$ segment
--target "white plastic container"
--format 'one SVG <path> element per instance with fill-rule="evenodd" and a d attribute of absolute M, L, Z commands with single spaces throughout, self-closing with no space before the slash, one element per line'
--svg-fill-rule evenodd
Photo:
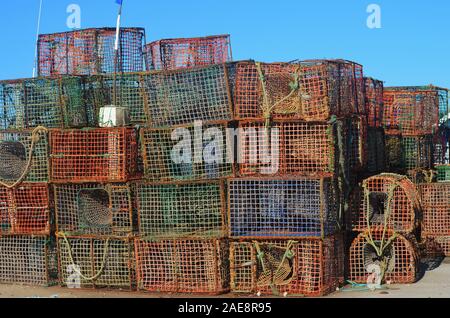
<path fill-rule="evenodd" d="M 130 120 L 129 116 L 128 109 L 124 107 L 120 107 L 112 105 L 111 105 L 100 108 L 99 115 L 99 127 L 105 128 L 118 127 L 122 127 L 130 125 Z"/>

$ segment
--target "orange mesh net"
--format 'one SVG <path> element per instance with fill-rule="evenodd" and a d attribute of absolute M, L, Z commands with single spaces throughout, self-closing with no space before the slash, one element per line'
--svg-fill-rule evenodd
<path fill-rule="evenodd" d="M 145 45 L 144 50 L 147 70 L 167 70 L 184 69 L 199 66 L 203 66 L 230 62 L 232 58 L 230 35 L 219 35 L 214 36 L 191 38 L 166 39 L 153 42 Z"/>
<path fill-rule="evenodd" d="M 446 182 L 441 183 L 431 183 L 419 185 L 423 210 L 423 216 L 422 231 L 423 235 L 438 236 L 450 236 L 450 183 Z"/>
<path fill-rule="evenodd" d="M 384 109 L 383 94 L 384 89 L 383 82 L 372 78 L 364 78 L 365 84 L 365 95 L 366 97 L 365 102 L 369 127 L 382 127 Z"/>
<path fill-rule="evenodd" d="M 52 182 L 59 183 L 107 182 L 125 182 L 137 176 L 137 163 L 136 161 L 138 149 L 136 131 L 131 128 L 106 128 L 104 129 L 66 130 L 53 130 L 50 134 L 51 153 L 50 157 L 51 165 L 51 176 Z"/>
<path fill-rule="evenodd" d="M 379 265 L 383 281 L 398 284 L 402 284 L 414 283 L 417 278 L 419 259 L 419 252 L 418 245 L 414 237 L 410 235 L 405 236 L 399 235 L 394 236 L 394 232 L 390 231 L 384 233 L 382 228 L 375 228 L 371 231 L 362 233 L 354 240 L 350 247 L 349 266 L 349 280 L 353 282 L 364 284 L 368 282 L 370 265 Z M 374 244 L 380 248 L 382 240 L 385 245 L 380 254 L 374 247 L 368 238 L 370 234 Z M 393 239 L 388 243 L 389 237 Z"/>
<path fill-rule="evenodd" d="M 228 243 L 224 240 L 195 240 L 182 239 L 178 240 L 168 240 L 148 242 L 141 240 L 136 240 L 135 244 L 137 267 L 137 283 L 139 289 L 155 292 L 197 293 L 206 294 L 219 294 L 228 292 L 229 287 Z"/>
<path fill-rule="evenodd" d="M 313 296 L 321 296 L 332 292 L 343 283 L 344 269 L 344 243 L 341 235 L 335 235 L 322 239 L 308 239 L 304 238 L 297 241 L 283 241 L 277 240 L 252 242 L 248 241 L 232 242 L 230 252 L 231 284 L 231 291 L 238 293 L 246 293 L 279 294 Z"/>

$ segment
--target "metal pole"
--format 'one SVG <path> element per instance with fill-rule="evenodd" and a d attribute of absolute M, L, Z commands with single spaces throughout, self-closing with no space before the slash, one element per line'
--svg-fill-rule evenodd
<path fill-rule="evenodd" d="M 32 78 L 36 77 L 36 71 L 38 64 L 38 42 L 40 30 L 41 17 L 42 13 L 43 0 L 40 0 L 39 10 L 37 27 L 35 47 L 35 57 L 34 62 L 33 73 Z"/>

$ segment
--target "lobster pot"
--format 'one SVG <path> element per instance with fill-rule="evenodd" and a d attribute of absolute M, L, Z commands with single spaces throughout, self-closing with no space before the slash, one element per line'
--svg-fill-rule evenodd
<path fill-rule="evenodd" d="M 58 233 L 57 237 L 58 243 L 59 277 L 59 281 L 62 287 L 91 288 L 110 288 L 133 289 L 134 285 L 134 253 L 132 240 L 129 239 L 89 237 L 67 237 Z"/>
<path fill-rule="evenodd" d="M 450 128 L 446 128 L 441 126 L 437 133 L 433 136 L 434 152 L 434 164 L 438 165 L 450 164 Z"/>
<path fill-rule="evenodd" d="M 132 128 L 106 128 L 104 129 L 64 130 L 55 130 L 50 133 L 51 153 L 50 157 L 51 165 L 51 178 L 53 183 L 74 183 L 97 182 L 125 182 L 137 176 L 137 153 L 138 149 L 136 131 Z"/>
<path fill-rule="evenodd" d="M 385 147 L 386 165 L 386 169 L 390 172 L 398 172 L 403 173 L 405 170 L 404 158 L 402 148 L 402 139 L 403 141 L 402 135 L 397 132 L 386 130 L 385 133 Z"/>
<path fill-rule="evenodd" d="M 226 207 L 226 201 L 225 186 L 223 181 L 211 181 L 207 182 L 182 182 L 174 184 L 162 183 L 139 183 L 135 184 L 135 191 L 139 223 L 139 233 L 141 238 L 164 239 L 172 239 L 181 237 L 186 238 L 219 238 L 227 236 Z"/>
<path fill-rule="evenodd" d="M 322 296 L 335 291 L 344 281 L 344 244 L 342 235 L 336 235 L 321 239 L 300 239 L 296 241 L 279 240 L 257 241 L 236 241 L 231 243 L 230 254 L 231 290 L 236 293 L 287 294 L 287 295 Z"/>
<path fill-rule="evenodd" d="M 147 242 L 142 240 L 136 240 L 135 244 L 137 268 L 137 281 L 138 289 L 153 292 L 191 293 L 210 294 L 221 294 L 229 291 L 229 243 L 225 240 L 199 240 L 181 239 L 179 240 L 168 240 Z"/>
<path fill-rule="evenodd" d="M 425 236 L 450 236 L 450 182 L 444 182 L 442 183 L 426 183 L 419 185 L 423 212 L 422 234 Z"/>
<path fill-rule="evenodd" d="M 34 128 L 38 126 L 43 126 L 47 128 L 58 128 L 79 127 L 87 125 L 86 115 L 83 98 L 82 79 L 78 77 L 60 77 L 56 78 L 40 78 L 0 81 L 0 129 L 9 130 Z"/>
<path fill-rule="evenodd" d="M 362 114 L 364 106 L 363 77 L 362 66 L 352 62 L 340 60 L 313 60 L 294 63 L 259 63 L 252 61 L 239 62 L 236 67 L 236 80 L 235 101 L 236 117 L 241 120 L 274 118 L 275 119 L 293 119 L 311 121 L 324 121 L 334 115 L 342 117 L 352 114 Z"/>
<path fill-rule="evenodd" d="M 57 272 L 57 268 L 56 255 L 54 245 L 51 241 L 48 236 L 36 236 L 15 235 L 0 237 L 0 283 L 5 284 L 16 284 L 38 286 L 49 286 L 56 282 Z"/>
<path fill-rule="evenodd" d="M 245 178 L 241 179 L 229 179 L 228 185 L 230 236 L 234 238 L 281 238 L 304 237 L 323 237 L 334 233 L 338 230 L 340 221 L 338 213 L 338 200 L 333 179 L 329 178 L 283 178 L 279 179 L 267 178 Z"/>
<path fill-rule="evenodd" d="M 148 105 L 148 126 L 155 128 L 162 128 L 170 126 L 190 124 L 196 121 L 206 121 L 210 122 L 227 121 L 233 120 L 233 110 L 231 94 L 232 86 L 230 79 L 233 73 L 234 68 L 234 64 L 222 64 L 213 66 L 199 67 L 186 70 L 152 72 L 144 75 L 144 84 L 146 97 Z"/>
<path fill-rule="evenodd" d="M 24 182 L 39 182 L 37 183 L 47 182 L 49 178 L 48 141 L 47 133 L 43 131 L 35 132 L 35 142 L 33 145 L 33 133 L 27 130 L 25 131 L 0 131 L 0 181 L 12 184 L 24 176 Z"/>
<path fill-rule="evenodd" d="M 439 165 L 435 167 L 437 171 L 437 181 L 439 182 L 450 181 L 450 165 Z"/>
<path fill-rule="evenodd" d="M 439 102 L 439 121 L 440 123 L 444 123 L 448 124 L 446 126 L 450 128 L 450 120 L 449 116 L 450 112 L 449 95 L 449 90 L 445 88 L 441 88 L 433 86 L 432 87 L 433 89 L 437 91 Z"/>
<path fill-rule="evenodd" d="M 197 66 L 202 66 L 232 62 L 232 55 L 230 35 L 217 35 L 214 36 L 191 38 L 164 39 L 150 43 L 144 46 L 144 53 L 147 70 L 171 70 L 191 68 Z"/>
<path fill-rule="evenodd" d="M 416 169 L 430 169 L 433 164 L 433 147 L 432 138 L 431 134 L 426 136 L 403 136 L 402 141 L 402 154 L 404 158 L 403 161 L 405 165 L 405 169 L 409 170 Z"/>
<path fill-rule="evenodd" d="M 446 257 L 450 257 L 450 236 L 448 235 L 438 235 L 433 236 L 427 235 L 425 241 L 426 239 L 427 244 L 426 249 L 426 256 L 440 260 L 441 258 Z"/>
<path fill-rule="evenodd" d="M 367 168 L 370 173 L 378 173 L 386 170 L 386 160 L 385 137 L 384 130 L 381 128 L 375 128 L 369 127 L 367 131 Z"/>
<path fill-rule="evenodd" d="M 386 220 L 386 227 L 391 230 L 401 233 L 409 233 L 415 230 L 421 209 L 420 204 L 420 196 L 414 184 L 405 176 L 384 173 L 376 176 L 371 177 L 363 181 L 362 186 L 355 189 L 352 195 L 351 206 L 351 212 L 349 215 L 350 226 L 354 231 L 363 232 L 370 226 L 371 227 L 384 225 Z"/>
<path fill-rule="evenodd" d="M 85 29 L 68 32 L 40 35 L 38 41 L 38 76 L 70 75 L 94 75 L 106 73 L 123 72 L 138 72 L 143 71 L 143 54 L 142 50 L 145 30 L 141 28 L 121 28 L 119 48 L 117 55 L 117 65 L 115 62 L 116 58 L 115 48 L 116 28 L 100 28 L 98 29 Z"/>
<path fill-rule="evenodd" d="M 89 106 L 88 111 L 88 120 L 91 126 L 98 126 L 99 110 L 103 107 L 113 105 L 127 109 L 131 124 L 141 125 L 146 124 L 148 117 L 146 107 L 146 96 L 144 93 L 144 75 L 139 73 L 125 73 L 127 74 L 105 75 L 101 75 L 86 77 L 84 81 L 86 104 Z"/>
<path fill-rule="evenodd" d="M 418 276 L 419 262 L 420 264 L 418 245 L 413 235 L 398 235 L 394 236 L 394 232 L 390 231 L 386 231 L 383 241 L 383 231 L 382 227 L 371 230 L 372 242 L 368 232 L 359 234 L 357 238 L 352 243 L 350 248 L 349 265 L 349 281 L 366 284 L 372 271 L 376 271 L 385 268 L 385 272 L 383 281 L 395 284 L 407 284 L 414 283 Z M 371 243 L 375 244 L 382 252 L 380 257 L 376 250 Z"/>
<path fill-rule="evenodd" d="M 105 184 L 90 183 L 86 184 L 54 185 L 57 231 L 65 233 L 69 235 L 110 235 L 123 237 L 131 234 L 133 230 L 132 225 L 132 206 L 130 189 L 127 184 Z"/>
<path fill-rule="evenodd" d="M 356 171 L 365 170 L 367 167 L 367 158 L 368 146 L 367 144 L 368 130 L 366 117 L 359 116 L 355 116 L 348 119 L 347 132 L 344 134 L 346 143 L 348 163 L 350 171 Z"/>
<path fill-rule="evenodd" d="M 264 121 L 249 121 L 239 123 L 240 130 L 238 136 L 239 142 L 240 172 L 242 176 L 290 175 L 330 175 L 347 167 L 345 131 L 346 131 L 345 121 L 338 121 L 334 124 L 320 123 L 310 123 L 298 121 L 273 121 L 269 129 Z"/>
<path fill-rule="evenodd" d="M 384 88 L 384 112 L 383 119 L 384 127 L 390 129 L 397 129 L 402 133 L 408 135 L 414 135 L 431 134 L 438 127 L 439 117 L 439 96 L 437 91 L 430 89 L 425 89 L 410 87 L 400 87 L 396 88 Z"/>
<path fill-rule="evenodd" d="M 216 179 L 233 176 L 234 172 L 232 140 L 228 132 L 226 123 L 220 124 L 211 124 L 182 126 L 170 128 L 164 128 L 154 129 L 146 128 L 141 130 L 141 139 L 143 152 L 144 172 L 145 178 L 149 181 L 186 181 Z"/>
<path fill-rule="evenodd" d="M 11 189 L 4 187 L 0 187 L 0 235 L 24 234 L 35 235 L 50 235 L 50 214 L 49 191 L 47 183 L 23 183 L 19 186 Z"/>
<path fill-rule="evenodd" d="M 364 77 L 365 89 L 365 106 L 367 114 L 368 122 L 368 127 L 378 128 L 382 126 L 384 109 L 383 94 L 384 90 L 384 86 L 383 82 L 372 78 Z"/>

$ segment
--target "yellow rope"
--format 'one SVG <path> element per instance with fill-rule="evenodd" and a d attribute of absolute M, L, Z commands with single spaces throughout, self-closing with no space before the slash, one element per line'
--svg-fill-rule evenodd
<path fill-rule="evenodd" d="M 21 176 L 13 184 L 9 184 L 4 182 L 0 180 L 0 185 L 9 189 L 14 188 L 18 185 L 22 183 L 29 171 L 31 166 L 34 150 L 35 146 L 39 141 L 40 140 L 39 133 L 42 132 L 47 133 L 48 129 L 42 126 L 38 126 L 32 131 L 31 142 L 30 150 L 29 150 L 27 163 L 25 168 Z"/>

